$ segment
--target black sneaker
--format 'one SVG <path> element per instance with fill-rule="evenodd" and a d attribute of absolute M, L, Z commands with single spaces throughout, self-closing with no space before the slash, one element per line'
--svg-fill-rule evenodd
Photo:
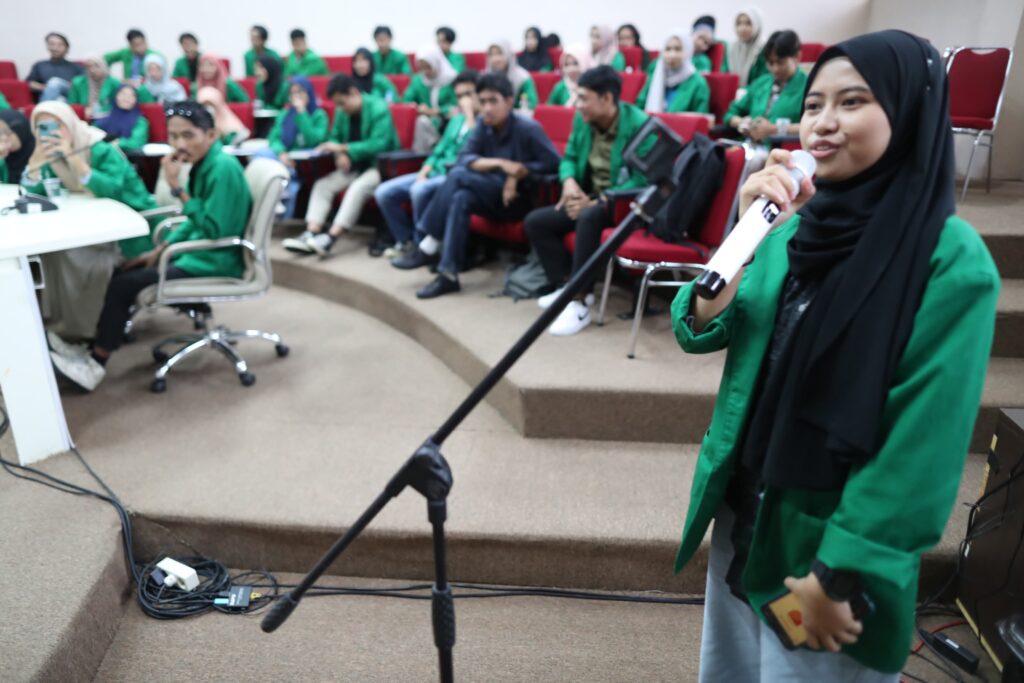
<path fill-rule="evenodd" d="M 413 250 L 409 252 L 396 257 L 391 261 L 391 265 L 399 269 L 407 270 L 416 269 L 421 267 L 434 265 L 438 263 L 440 259 L 440 254 L 428 255 L 417 247 Z"/>
<path fill-rule="evenodd" d="M 457 279 L 452 279 L 442 274 L 438 274 L 432 282 L 416 292 L 417 299 L 429 299 L 436 298 L 443 295 L 460 291 L 461 287 Z"/>

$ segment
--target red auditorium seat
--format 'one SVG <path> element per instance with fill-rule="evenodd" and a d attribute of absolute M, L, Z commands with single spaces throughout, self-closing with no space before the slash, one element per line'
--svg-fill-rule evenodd
<path fill-rule="evenodd" d="M 173 80 L 177 81 L 184 89 L 186 96 L 191 96 L 191 88 L 192 84 L 187 77 L 174 77 Z"/>
<path fill-rule="evenodd" d="M 414 134 L 417 115 L 417 108 L 415 104 L 398 103 L 389 105 L 389 107 L 398 137 L 401 149 L 408 150 L 412 148 Z"/>
<path fill-rule="evenodd" d="M 231 71 L 230 59 L 225 57 L 221 57 L 217 60 L 223 65 L 226 74 L 230 77 Z"/>
<path fill-rule="evenodd" d="M 625 61 L 627 70 L 634 72 L 642 71 L 642 59 L 643 53 L 642 48 L 633 46 L 635 47 L 626 47 L 620 48 L 620 52 L 623 54 Z"/>
<path fill-rule="evenodd" d="M 709 130 L 709 122 L 707 117 L 701 114 L 685 113 L 658 113 L 654 115 L 663 121 L 686 142 L 692 139 L 695 133 L 702 133 L 707 136 Z"/>
<path fill-rule="evenodd" d="M 398 93 L 399 97 L 401 97 L 411 82 L 411 77 L 403 74 L 389 74 L 387 77 L 395 87 Z"/>
<path fill-rule="evenodd" d="M 255 77 L 246 77 L 235 80 L 246 92 L 251 99 L 256 99 L 256 87 L 257 81 Z"/>
<path fill-rule="evenodd" d="M 703 74 L 708 83 L 710 91 L 710 109 L 719 123 L 724 123 L 723 118 L 729 107 L 735 98 L 739 83 L 739 78 L 737 74 L 728 73 L 724 74 L 718 73 Z"/>
<path fill-rule="evenodd" d="M 343 73 L 349 75 L 352 73 L 352 55 L 346 56 L 323 56 L 323 59 L 331 73 Z"/>
<path fill-rule="evenodd" d="M 0 79 L 7 79 L 16 80 L 18 79 L 17 68 L 14 61 L 0 60 Z"/>
<path fill-rule="evenodd" d="M 571 133 L 576 109 L 567 107 L 541 104 L 534 110 L 534 118 L 542 127 L 560 154 L 564 154 L 565 148 Z"/>
<path fill-rule="evenodd" d="M 950 112 L 954 135 L 971 135 L 973 143 L 965 175 L 961 201 L 966 197 L 975 154 L 980 145 L 988 148 L 988 169 L 986 179 L 986 192 L 990 191 L 992 150 L 994 143 L 994 134 L 1004 96 L 1005 87 L 1012 60 L 1012 50 L 1005 48 L 958 47 L 954 50 L 947 62 L 947 72 L 949 84 Z"/>
<path fill-rule="evenodd" d="M 559 47 L 549 47 L 548 51 L 552 64 L 555 69 L 559 68 L 561 64 L 561 57 L 563 52 L 563 48 Z"/>
<path fill-rule="evenodd" d="M 646 81 L 647 77 L 646 73 L 642 71 L 636 71 L 631 73 L 621 73 L 622 83 L 622 88 L 620 98 L 624 101 L 635 105 L 640 92 Z"/>
<path fill-rule="evenodd" d="M 310 76 L 308 79 L 313 87 L 319 101 L 320 101 L 321 105 L 330 99 L 327 94 L 328 86 L 331 76 Z"/>
<path fill-rule="evenodd" d="M 713 42 L 711 46 L 708 50 L 708 55 L 712 64 L 712 73 L 721 73 L 725 55 L 725 47 L 723 43 L 719 42 Z"/>
<path fill-rule="evenodd" d="M 254 106 L 251 101 L 247 103 L 227 103 L 227 105 L 236 116 L 240 119 L 241 123 L 251 131 L 255 130 Z"/>
<path fill-rule="evenodd" d="M 410 64 L 411 69 L 413 73 L 417 73 L 418 69 L 416 58 L 416 54 L 414 52 L 405 53 Z"/>
<path fill-rule="evenodd" d="M 539 103 L 545 103 L 555 86 L 561 79 L 561 74 L 554 72 L 531 72 L 531 76 L 536 87 Z"/>
<path fill-rule="evenodd" d="M 157 103 L 139 104 L 142 114 L 147 118 L 150 127 L 149 136 L 149 142 L 154 143 L 167 143 L 167 130 L 166 115 L 163 106 Z"/>
<path fill-rule="evenodd" d="M 462 53 L 465 60 L 466 69 L 471 69 L 482 72 L 487 68 L 487 56 L 486 52 L 467 52 Z"/>
<path fill-rule="evenodd" d="M 809 43 L 802 43 L 801 48 L 801 55 L 800 59 L 801 63 L 815 63 L 823 52 L 827 49 L 827 45 L 823 43 L 818 43 L 813 42 Z"/>
<path fill-rule="evenodd" d="M 12 108 L 17 109 L 32 105 L 34 103 L 29 86 L 26 82 L 13 79 L 0 79 L 0 93 L 2 93 Z"/>

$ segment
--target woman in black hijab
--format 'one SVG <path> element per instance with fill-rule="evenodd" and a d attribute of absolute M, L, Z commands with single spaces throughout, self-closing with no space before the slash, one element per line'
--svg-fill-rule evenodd
<path fill-rule="evenodd" d="M 534 26 L 529 28 L 525 31 L 524 50 L 516 56 L 518 64 L 527 70 L 532 72 L 551 71 L 553 67 L 545 39 L 539 28 Z"/>
<path fill-rule="evenodd" d="M 12 109 L 0 110 L 0 183 L 19 183 L 24 169 L 35 148 L 35 137 L 31 130 L 30 124 L 26 116 L 20 112 Z"/>
<path fill-rule="evenodd" d="M 269 54 L 262 54 L 257 57 L 255 71 L 257 80 L 256 91 L 256 98 L 264 102 L 265 106 L 272 108 L 277 108 L 285 106 L 287 99 L 287 90 L 284 86 L 283 69 L 283 64 L 281 60 Z"/>
<path fill-rule="evenodd" d="M 741 214 L 757 196 L 767 196 L 783 210 L 753 261 L 716 300 L 704 300 L 685 287 L 673 303 L 674 329 L 684 351 L 700 353 L 729 348 L 710 431 L 702 447 L 677 569 L 694 554 L 713 516 L 715 520 L 709 562 L 700 680 L 749 680 L 749 667 L 794 681 L 833 680 L 896 681 L 910 649 L 920 556 L 941 538 L 958 486 L 978 410 L 993 333 L 999 276 L 980 236 L 954 213 L 954 156 L 948 110 L 948 87 L 940 56 L 926 41 L 904 32 L 886 31 L 854 38 L 827 49 L 809 75 L 800 127 L 802 146 L 818 160 L 816 181 L 793 189 L 784 168 L 793 164 L 787 151 L 774 150 L 765 169 L 747 179 L 741 194 Z M 756 615 L 786 590 L 795 597 L 807 636 L 804 648 L 789 651 Z"/>

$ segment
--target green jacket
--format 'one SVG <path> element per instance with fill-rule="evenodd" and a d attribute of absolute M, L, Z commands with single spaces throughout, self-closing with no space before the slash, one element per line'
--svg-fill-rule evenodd
<path fill-rule="evenodd" d="M 284 77 L 286 80 L 296 75 L 313 76 L 329 76 L 330 72 L 322 58 L 320 57 L 311 50 L 307 50 L 305 54 L 300 58 L 294 53 L 289 54 L 285 60 L 284 65 Z"/>
<path fill-rule="evenodd" d="M 89 106 L 89 83 L 87 75 L 81 74 L 72 80 L 67 99 L 67 103 L 85 106 Z M 109 112 L 113 106 L 113 99 L 120 84 L 116 78 L 108 77 L 100 87 L 97 102 L 98 111 Z"/>
<path fill-rule="evenodd" d="M 375 72 L 384 75 L 393 75 L 397 74 L 412 75 L 412 69 L 406 54 L 395 49 L 391 49 L 386 57 L 382 57 L 379 50 L 373 52 L 372 57 L 375 68 Z"/>
<path fill-rule="evenodd" d="M 747 85 L 754 83 L 759 78 L 769 73 L 764 55 L 762 50 L 758 55 L 755 61 L 750 68 L 747 75 Z"/>
<path fill-rule="evenodd" d="M 250 101 L 249 95 L 240 84 L 233 80 L 227 78 L 226 83 L 226 94 L 225 101 L 231 103 L 246 103 Z M 190 89 L 193 97 L 197 95 L 199 87 L 197 82 L 191 82 Z"/>
<path fill-rule="evenodd" d="M 131 74 L 131 70 L 134 54 L 129 47 L 125 47 L 102 55 L 104 60 L 108 66 L 117 63 L 121 63 L 123 70 L 123 78 L 128 79 Z M 150 54 L 154 54 L 156 51 L 147 48 L 146 57 Z M 144 67 L 142 77 L 145 78 Z"/>
<path fill-rule="evenodd" d="M 321 107 L 312 113 L 306 112 L 296 113 L 296 125 L 298 133 L 293 144 L 289 148 L 282 140 L 282 133 L 283 123 L 290 109 L 284 109 L 277 116 L 267 139 L 270 147 L 278 154 L 287 151 L 313 148 L 325 141 L 328 129 L 328 116 L 326 111 Z"/>
<path fill-rule="evenodd" d="M 145 115 L 140 115 L 133 126 L 129 136 L 118 138 L 118 146 L 123 150 L 139 150 L 149 142 L 149 122 Z"/>
<path fill-rule="evenodd" d="M 620 101 L 618 131 L 612 147 L 610 165 L 611 189 L 620 189 L 642 187 L 647 184 L 646 178 L 638 171 L 631 171 L 622 164 L 622 153 L 624 148 L 648 118 L 647 114 L 635 105 Z M 589 157 L 592 144 L 592 127 L 584 121 L 581 114 L 577 112 L 574 117 L 572 130 L 558 171 L 560 183 L 571 177 L 584 187 Z M 654 145 L 653 137 L 647 145 Z"/>
<path fill-rule="evenodd" d="M 552 105 L 561 106 L 565 106 L 569 100 L 570 94 L 569 90 L 565 83 L 564 79 L 561 79 L 553 88 L 549 95 L 546 103 Z"/>
<path fill-rule="evenodd" d="M 467 127 L 463 130 L 466 119 L 465 115 L 459 114 L 449 120 L 442 136 L 433 149 L 429 157 L 425 160 L 424 165 L 432 167 L 428 177 L 444 175 L 455 163 L 461 150 L 473 127 Z"/>
<path fill-rule="evenodd" d="M 156 97 L 153 95 L 145 84 L 141 84 L 137 89 L 138 100 L 140 104 L 148 104 L 157 102 Z M 186 98 L 189 96 L 189 88 L 183 86 Z"/>
<path fill-rule="evenodd" d="M 0 110 L 5 109 L 10 109 L 11 107 L 9 103 L 4 96 L 3 93 L 0 93 Z"/>
<path fill-rule="evenodd" d="M 466 69 L 466 64 L 464 55 L 453 51 L 447 55 L 447 59 L 456 72 L 460 73 Z"/>
<path fill-rule="evenodd" d="M 531 77 L 524 80 L 515 94 L 514 106 L 519 109 L 524 96 L 526 97 L 527 105 L 530 110 L 535 109 L 539 101 L 535 83 Z"/>
<path fill-rule="evenodd" d="M 365 161 L 375 162 L 378 154 L 399 149 L 399 141 L 387 103 L 383 99 L 363 93 L 362 97 L 363 101 L 360 117 L 361 140 L 350 143 L 350 117 L 340 109 L 336 111 L 334 125 L 330 134 L 330 140 L 341 143 L 349 143 L 348 155 L 355 164 Z"/>
<path fill-rule="evenodd" d="M 687 112 L 700 113 L 708 113 L 710 109 L 710 89 L 704 76 L 698 71 L 677 87 L 671 99 L 663 111 L 670 113 L 683 113 Z M 657 62 L 653 62 L 648 72 L 648 77 L 643 88 L 637 98 L 637 107 L 645 108 L 652 75 Z"/>
<path fill-rule="evenodd" d="M 783 89 L 771 110 L 767 111 L 774 79 L 769 73 L 749 84 L 745 95 L 731 104 L 724 117 L 727 124 L 733 116 L 765 117 L 773 121 L 779 118 L 786 118 L 793 122 L 798 122 L 801 116 L 803 99 L 807 75 L 799 68 Z"/>
<path fill-rule="evenodd" d="M 702 73 L 709 73 L 712 69 L 712 63 L 710 57 L 707 53 L 701 53 L 693 56 L 692 60 L 697 70 Z M 723 59 L 719 73 L 729 73 L 728 48 L 727 41 L 719 40 L 714 41 L 723 46 Z"/>
<path fill-rule="evenodd" d="M 253 77 L 256 75 L 255 68 L 258 56 L 254 49 L 250 49 L 243 56 L 245 67 L 245 73 L 247 77 Z M 280 55 L 273 49 L 266 47 L 264 49 L 264 54 L 279 60 L 281 59 Z"/>
<path fill-rule="evenodd" d="M 396 102 L 400 100 L 397 89 L 391 81 L 385 76 L 375 72 L 373 79 L 373 86 L 371 92 L 372 95 L 379 97 L 387 102 Z"/>
<path fill-rule="evenodd" d="M 288 99 L 289 84 L 286 80 L 281 85 L 276 95 L 272 98 L 267 98 L 263 90 L 263 83 L 257 82 L 255 86 L 255 94 L 257 99 L 263 102 L 264 107 L 275 109 L 283 108 L 286 104 Z"/>
<path fill-rule="evenodd" d="M 215 141 L 206 155 L 190 172 L 188 186 L 189 201 L 183 206 L 183 213 L 189 219 L 166 237 L 169 243 L 243 236 L 252 206 L 252 198 L 241 164 L 237 158 L 224 152 L 220 143 Z M 241 277 L 244 271 L 244 263 L 240 246 L 183 253 L 173 259 L 173 264 L 194 276 Z"/>
<path fill-rule="evenodd" d="M 183 55 L 176 60 L 171 75 L 176 78 L 184 78 L 188 79 L 191 75 L 187 57 Z"/>
<path fill-rule="evenodd" d="M 758 511 L 754 535 L 742 581 L 754 612 L 783 591 L 786 576 L 805 577 L 815 556 L 831 568 L 859 572 L 877 611 L 865 620 L 859 642 L 843 650 L 868 667 L 885 672 L 899 672 L 907 659 L 913 631 L 920 557 L 940 540 L 957 493 L 982 391 L 992 341 L 1000 277 L 981 238 L 970 225 L 954 215 L 947 220 L 931 258 L 931 274 L 883 410 L 883 442 L 874 459 L 851 471 L 842 491 L 820 491 L 767 488 Z M 781 288 L 788 269 L 787 245 L 800 223 L 796 216 L 766 237 L 743 277 L 735 300 L 698 334 L 689 325 L 692 285 L 681 288 L 672 305 L 673 328 L 680 346 L 691 354 L 729 349 L 714 411 L 696 464 L 688 513 L 675 565 L 677 572 L 692 558 L 723 498 L 734 468 L 752 397 L 773 328 Z"/>
<path fill-rule="evenodd" d="M 420 74 L 415 74 L 412 79 L 402 98 L 402 102 L 431 106 L 431 90 L 424 82 Z M 457 102 L 453 88 L 450 84 L 440 89 L 438 95 L 438 108 L 444 112 L 450 108 L 456 106 Z"/>
<path fill-rule="evenodd" d="M 0 184 L 4 184 L 9 182 L 9 173 L 7 168 L 5 159 L 0 159 Z"/>

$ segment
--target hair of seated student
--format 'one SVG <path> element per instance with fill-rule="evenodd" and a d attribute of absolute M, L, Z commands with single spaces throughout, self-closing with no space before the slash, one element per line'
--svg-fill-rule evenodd
<path fill-rule="evenodd" d="M 305 39 L 306 37 L 304 30 L 300 29 L 293 29 L 290 34 L 290 39 L 293 41 L 297 39 Z"/>
<path fill-rule="evenodd" d="M 475 86 L 477 85 L 480 79 L 480 72 L 474 69 L 467 69 L 460 72 L 452 82 L 452 87 L 453 89 L 462 83 L 471 83 Z"/>
<path fill-rule="evenodd" d="M 126 35 L 126 41 L 130 42 L 137 38 L 145 38 L 145 36 L 141 30 L 133 28 L 128 31 Z"/>
<path fill-rule="evenodd" d="M 578 87 L 590 90 L 599 96 L 610 92 L 614 103 L 618 104 L 621 95 L 622 83 L 621 76 L 610 65 L 600 65 L 583 72 L 578 81 Z"/>
<path fill-rule="evenodd" d="M 269 34 L 268 30 L 264 26 L 260 25 L 253 25 L 251 30 L 257 32 L 261 38 L 264 42 L 268 40 Z"/>
<path fill-rule="evenodd" d="M 484 91 L 489 90 L 496 92 L 506 99 L 511 99 L 514 95 L 513 87 L 511 82 L 505 75 L 494 73 L 485 73 L 477 80 L 477 93 L 482 94 Z"/>
<path fill-rule="evenodd" d="M 801 48 L 800 40 L 797 34 L 791 30 L 780 30 L 771 34 L 765 44 L 763 51 L 765 58 L 774 57 L 778 59 L 782 59 L 796 57 L 800 54 Z"/>
<path fill-rule="evenodd" d="M 347 95 L 354 89 L 358 90 L 355 79 L 347 74 L 340 73 L 334 75 L 328 83 L 327 92 L 328 97 L 332 98 L 336 95 Z"/>
<path fill-rule="evenodd" d="M 60 39 L 68 50 L 70 46 L 68 38 L 64 35 L 58 32 L 51 32 L 45 35 L 44 41 L 52 37 Z"/>
<path fill-rule="evenodd" d="M 443 35 L 446 42 L 450 43 L 454 43 L 456 39 L 456 32 L 451 28 L 447 26 L 441 26 L 436 30 L 435 34 L 439 34 Z"/>
<path fill-rule="evenodd" d="M 380 25 L 374 28 L 373 35 L 375 39 L 378 35 L 385 34 L 389 39 L 393 37 L 391 29 L 387 26 L 383 25 Z"/>
<path fill-rule="evenodd" d="M 180 44 L 187 39 L 190 39 L 198 44 L 198 39 L 194 34 L 189 32 L 185 32 L 180 35 L 178 40 L 179 44 Z"/>
<path fill-rule="evenodd" d="M 202 105 L 195 101 L 189 100 L 185 100 L 168 104 L 165 109 L 165 115 L 168 120 L 175 116 L 179 116 L 188 119 L 192 124 L 205 132 L 214 129 L 215 125 L 213 117 L 207 109 Z"/>

